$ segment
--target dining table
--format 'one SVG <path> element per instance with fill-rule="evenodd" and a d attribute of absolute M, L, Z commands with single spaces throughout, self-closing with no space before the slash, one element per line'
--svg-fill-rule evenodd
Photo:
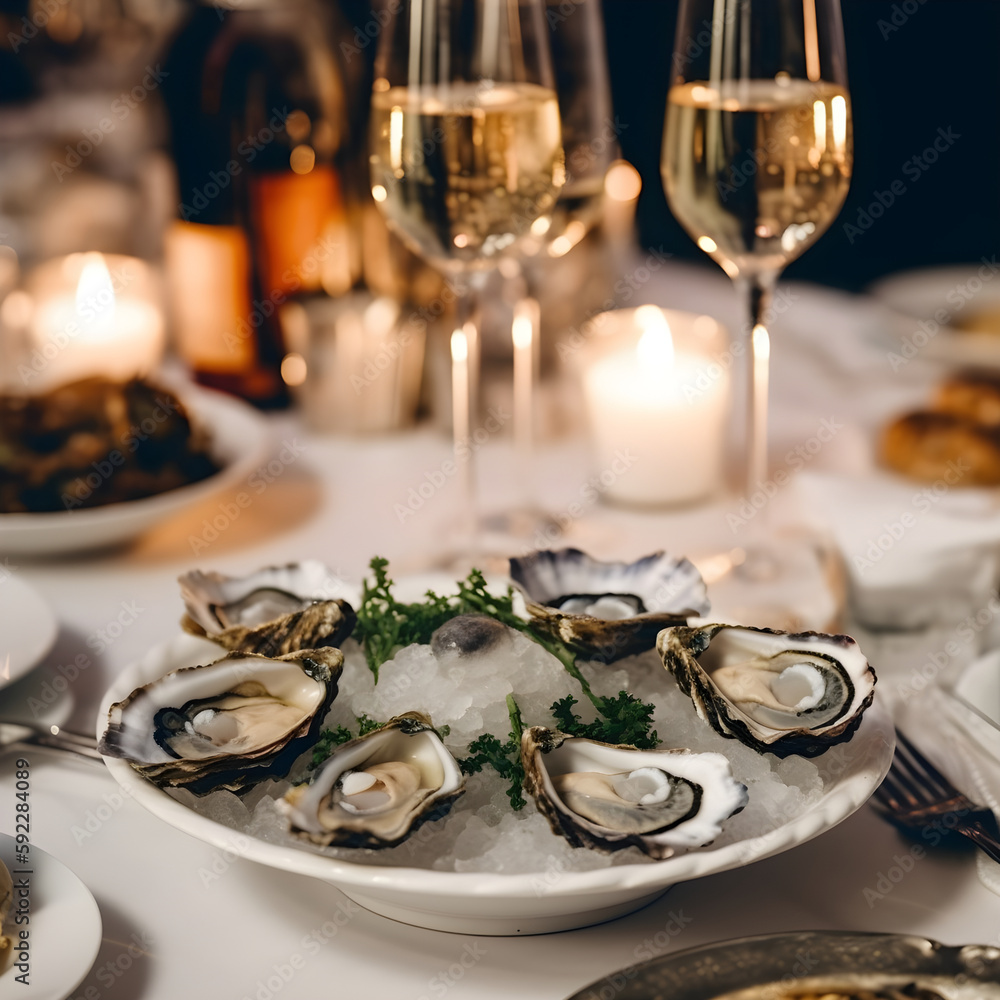
<path fill-rule="evenodd" d="M 69 995 L 80 1000 L 175 1000 L 180 996 L 233 1000 L 354 997 L 471 1000 L 560 1000 L 588 987 L 587 997 L 616 997 L 635 964 L 707 942 L 803 929 L 911 934 L 950 944 L 1000 945 L 1000 904 L 978 875 L 974 850 L 930 848 L 891 827 L 867 804 L 832 828 L 773 857 L 675 885 L 635 913 L 582 929 L 527 936 L 446 933 L 397 922 L 364 909 L 329 883 L 250 861 L 175 829 L 124 793 L 103 763 L 40 747 L 0 753 L 1 830 L 12 833 L 20 760 L 30 764 L 30 844 L 65 864 L 94 893 L 103 937 L 95 963 Z M 460 477 L 447 477 L 417 506 L 407 498 L 435 470 L 447 469 L 452 447 L 448 434 L 430 423 L 378 436 L 317 434 L 295 410 L 266 418 L 270 455 L 242 486 L 244 505 L 225 492 L 174 514 L 128 544 L 101 551 L 3 558 L 3 575 L 18 577 L 40 593 L 59 621 L 57 641 L 39 664 L 0 691 L 0 717 L 94 733 L 103 694 L 125 668 L 178 634 L 182 609 L 176 578 L 193 567 L 237 574 L 305 558 L 318 558 L 344 579 L 360 581 L 373 555 L 385 556 L 398 577 L 420 572 L 446 550 L 463 496 Z M 773 324 L 771 463 L 779 466 L 824 424 L 837 432 L 795 466 L 793 481 L 774 502 L 779 515 L 825 524 L 844 561 L 843 627 L 855 630 L 879 677 L 875 698 L 888 707 L 955 624 L 948 618 L 896 624 L 871 610 L 889 594 L 915 585 L 903 576 L 907 559 L 940 542 L 940 524 L 908 533 L 870 575 L 857 568 L 871 540 L 866 527 L 852 538 L 837 491 L 865 482 L 874 505 L 883 501 L 873 441 L 886 418 L 923 400 L 942 371 L 938 361 L 919 357 L 894 373 L 887 357 L 907 323 L 870 296 L 791 282 L 778 286 Z M 634 558 L 658 548 L 684 555 L 739 540 L 726 516 L 739 508 L 730 496 L 679 509 L 634 510 L 580 491 L 594 471 L 584 426 L 573 425 L 536 445 L 534 487 L 538 504 L 558 516 L 561 533 L 544 539 L 550 546 L 575 545 L 601 558 Z M 723 275 L 670 261 L 637 290 L 633 301 L 712 314 L 739 338 L 742 328 L 737 300 Z M 500 509 L 519 501 L 518 453 L 506 433 L 497 433 L 475 455 L 483 507 Z M 982 564 L 982 593 L 964 595 L 969 611 L 996 590 L 996 539 L 987 513 L 982 514 L 983 535 L 954 550 L 955 576 L 967 581 Z M 990 648 L 994 630 L 985 626 L 961 655 L 969 662 Z M 933 610 L 948 579 L 931 575 L 921 598 Z M 14 983 L 3 996 L 32 996 Z"/>

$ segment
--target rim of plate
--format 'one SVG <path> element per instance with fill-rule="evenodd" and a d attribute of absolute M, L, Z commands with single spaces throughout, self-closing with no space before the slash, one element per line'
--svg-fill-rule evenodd
<path fill-rule="evenodd" d="M 642 889 L 649 891 L 760 860 L 807 841 L 839 823 L 863 805 L 888 771 L 894 748 L 894 730 L 890 714 L 877 700 L 866 712 L 851 742 L 862 746 L 856 772 L 834 782 L 815 805 L 767 834 L 715 848 L 701 848 L 657 862 L 621 865 L 583 872 L 566 872 L 545 895 L 570 897 L 599 890 Z M 123 789 L 141 805 L 172 826 L 215 847 L 273 867 L 318 878 L 340 886 L 390 888 L 401 895 L 433 893 L 453 898 L 489 895 L 510 898 L 537 898 L 537 873 L 450 872 L 411 867 L 395 867 L 347 861 L 257 839 L 197 813 L 142 777 L 124 760 L 105 757 L 105 764 Z M 183 634 L 153 648 L 142 659 L 125 668 L 103 697 L 98 717 L 97 737 L 102 736 L 110 705 L 157 676 L 191 662 L 190 656 L 213 645 Z"/>
<path fill-rule="evenodd" d="M 0 552 L 5 539 L 27 535 L 44 536 L 47 544 L 38 552 L 59 550 L 58 539 L 65 535 L 86 533 L 88 529 L 109 526 L 113 521 L 124 529 L 114 537 L 123 539 L 129 537 L 133 521 L 146 521 L 165 511 L 184 508 L 200 499 L 232 486 L 251 473 L 267 455 L 271 446 L 271 434 L 265 419 L 248 404 L 232 396 L 191 384 L 180 386 L 164 378 L 162 384 L 176 393 L 195 418 L 213 432 L 212 457 L 223 464 L 219 471 L 201 480 L 146 497 L 75 510 L 16 513 L 0 513 Z M 17 554 L 26 554 L 27 550 L 18 547 Z"/>
<path fill-rule="evenodd" d="M 7 639 L 7 659 L 5 672 L 0 672 L 0 690 L 17 681 L 45 658 L 55 644 L 59 631 L 59 623 L 54 611 L 38 590 L 18 575 L 12 574 L 0 580 L 0 594 L 3 598 L 3 608 L 0 612 L 0 624 L 7 617 L 14 617 Z M 17 638 L 25 627 L 30 631 L 30 639 L 26 641 Z"/>
<path fill-rule="evenodd" d="M 31 912 L 31 925 L 39 943 L 31 942 L 32 981 L 24 996 L 44 1000 L 61 1000 L 71 995 L 84 980 L 99 955 L 103 937 L 103 919 L 95 897 L 84 881 L 67 865 L 51 854 L 31 844 L 33 891 L 47 899 L 47 904 Z M 15 837 L 0 832 L 0 855 L 11 860 L 15 855 Z M 12 975 L 16 956 L 11 955 L 0 979 L 5 980 Z M 38 976 L 34 974 L 39 957 L 45 962 Z M 59 943 L 60 933 L 64 932 L 70 943 Z M 13 988 L 9 995 L 15 996 Z"/>
<path fill-rule="evenodd" d="M 936 309 L 945 308 L 949 315 L 949 319 L 939 325 L 944 329 L 955 330 L 948 321 L 962 312 L 973 299 L 965 297 L 957 308 L 949 306 L 947 295 L 959 285 L 977 276 L 982 267 L 982 262 L 970 262 L 963 264 L 952 264 L 894 272 L 872 282 L 865 291 L 899 314 L 916 319 L 927 319 L 932 317 Z M 996 303 L 1000 298 L 1000 282 L 993 284 L 988 280 L 981 280 L 982 287 L 975 297 L 982 295 L 981 302 Z"/>
<path fill-rule="evenodd" d="M 708 988 L 714 997 L 720 986 L 707 980 L 718 976 L 718 963 L 707 963 L 703 970 L 685 968 L 694 960 L 704 960 L 716 955 L 725 956 L 724 967 L 731 971 L 745 968 L 739 960 L 744 955 L 752 956 L 753 967 L 734 988 L 738 990 L 766 988 L 789 971 L 789 956 L 779 950 L 784 946 L 796 949 L 795 956 L 806 950 L 816 959 L 812 967 L 821 969 L 831 960 L 843 964 L 845 951 L 857 961 L 856 948 L 868 945 L 875 964 L 887 963 L 892 969 L 868 969 L 861 958 L 860 975 L 913 976 L 922 979 L 939 977 L 953 971 L 952 966 L 958 966 L 977 983 L 998 983 L 995 957 L 991 978 L 984 979 L 977 965 L 982 963 L 984 945 L 946 945 L 918 933 L 842 930 L 800 930 L 774 932 L 713 941 L 661 955 L 632 967 L 630 978 L 642 991 L 645 972 L 676 969 L 675 976 L 688 972 L 683 978 L 685 995 Z M 572 993 L 566 1000 L 584 1000 L 599 985 L 616 973 L 612 972 Z M 735 984 L 730 983 L 720 987 L 729 995 Z M 816 973 L 811 973 L 828 978 L 832 975 L 824 971 Z"/>

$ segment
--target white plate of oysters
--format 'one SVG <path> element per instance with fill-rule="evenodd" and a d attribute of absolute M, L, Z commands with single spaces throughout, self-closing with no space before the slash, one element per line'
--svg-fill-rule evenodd
<path fill-rule="evenodd" d="M 583 927 L 633 911 L 681 881 L 733 868 L 783 851 L 833 827 L 865 802 L 889 768 L 893 750 L 892 720 L 873 699 L 875 675 L 852 639 L 710 623 L 705 586 L 690 562 L 657 552 L 634 563 L 600 562 L 570 548 L 511 560 L 511 580 L 468 579 L 423 601 L 421 580 L 387 590 L 374 561 L 364 598 L 315 562 L 268 568 L 243 579 L 193 571 L 181 578 L 185 632 L 122 673 L 104 698 L 98 735 L 111 772 L 135 800 L 172 825 L 211 844 L 271 866 L 324 879 L 373 912 L 423 927 L 480 934 L 529 934 Z"/>

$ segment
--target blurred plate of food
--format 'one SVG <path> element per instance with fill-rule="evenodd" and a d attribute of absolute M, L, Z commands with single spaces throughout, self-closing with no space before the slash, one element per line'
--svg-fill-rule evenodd
<path fill-rule="evenodd" d="M 869 293 L 912 322 L 912 329 L 900 328 L 899 348 L 904 359 L 911 355 L 955 365 L 1000 368 L 1000 267 L 995 258 L 984 257 L 979 262 L 901 272 L 887 276 L 868 287 Z"/>
<path fill-rule="evenodd" d="M 0 644 L 0 689 L 15 681 L 40 661 L 50 651 L 58 633 L 58 625 L 54 613 L 38 592 L 4 566 L 0 566 L 0 635 L 4 636 Z"/>
<path fill-rule="evenodd" d="M 157 382 L 134 380 L 123 383 L 93 378 L 66 385 L 39 396 L 0 395 L 0 555 L 56 555 L 126 543 L 160 522 L 244 480 L 266 458 L 270 443 L 266 423 L 255 410 L 233 397 L 188 385 L 179 390 Z"/>
<path fill-rule="evenodd" d="M 770 934 L 709 944 L 669 954 L 616 972 L 574 994 L 567 1000 L 580 1000 L 612 994 L 619 1000 L 638 1000 L 668 996 L 673 1000 L 947 1000 L 1000 998 L 1000 951 L 993 947 L 970 945 L 952 948 L 918 936 L 876 933 L 804 931 Z"/>

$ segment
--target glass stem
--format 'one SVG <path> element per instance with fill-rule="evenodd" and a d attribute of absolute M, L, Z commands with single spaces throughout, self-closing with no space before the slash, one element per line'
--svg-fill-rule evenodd
<path fill-rule="evenodd" d="M 770 339 L 765 320 L 771 301 L 777 274 L 770 273 L 738 279 L 738 284 L 748 303 L 749 311 L 747 330 L 748 334 L 747 392 L 746 400 L 745 475 L 743 485 L 747 500 L 762 486 L 768 475 L 768 398 Z"/>
<path fill-rule="evenodd" d="M 459 522 L 466 546 L 474 557 L 479 554 L 479 518 L 477 498 L 475 452 L 473 446 L 473 423 L 478 392 L 480 353 L 475 294 L 470 282 L 457 286 L 456 321 L 451 337 L 453 452 L 461 483 Z"/>

